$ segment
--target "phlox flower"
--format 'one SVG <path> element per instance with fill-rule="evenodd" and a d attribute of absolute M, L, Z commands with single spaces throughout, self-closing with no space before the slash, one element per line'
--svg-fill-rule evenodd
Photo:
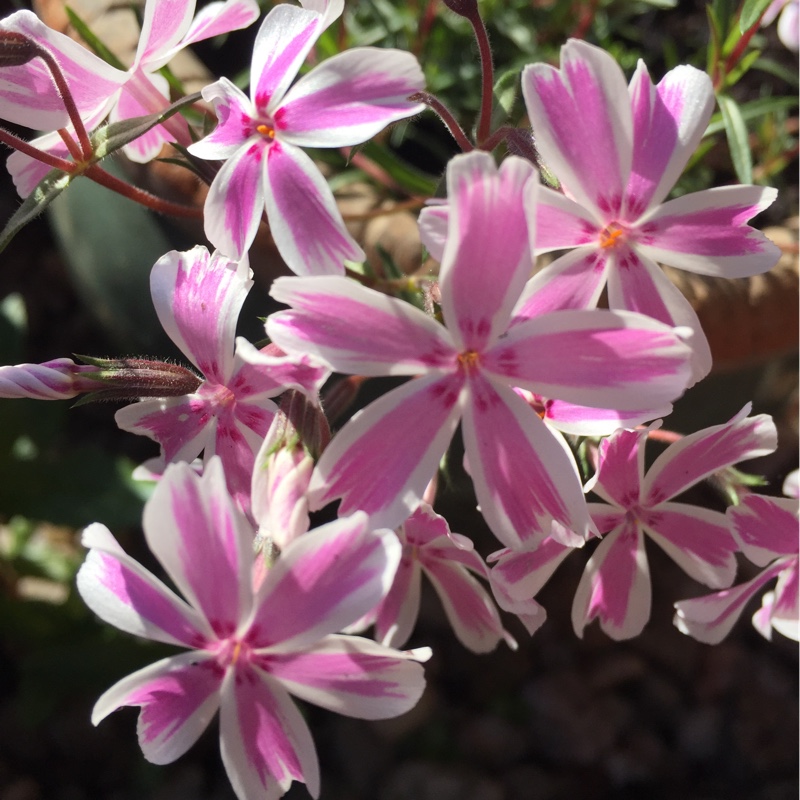
<path fill-rule="evenodd" d="M 727 514 L 733 535 L 747 558 L 755 564 L 766 568 L 749 581 L 715 594 L 676 602 L 675 624 L 682 631 L 701 641 L 712 644 L 718 643 L 728 634 L 750 600 L 768 583 L 778 577 L 774 590 L 764 594 L 761 607 L 752 617 L 753 625 L 766 638 L 770 640 L 773 628 L 783 635 L 800 642 L 800 620 L 798 538 L 798 501 L 796 493 L 793 498 L 774 498 L 755 495 L 747 495 L 739 505 L 728 509 Z"/>
<path fill-rule="evenodd" d="M 196 0 L 147 0 L 144 9 L 142 28 L 134 62 L 127 71 L 118 70 L 66 36 L 48 28 L 29 11 L 19 11 L 2 21 L 2 28 L 23 33 L 52 52 L 65 75 L 86 128 L 91 131 L 107 116 L 114 122 L 159 112 L 168 106 L 170 94 L 167 79 L 156 72 L 185 47 L 212 37 L 249 26 L 260 14 L 256 0 L 228 0 L 209 3 L 195 15 Z M 51 130 L 68 127 L 68 116 L 53 87 L 52 79 L 40 59 L 21 66 L 3 70 L 0 79 L 0 117 L 41 130 Z M 165 142 L 177 141 L 187 146 L 192 142 L 185 119 L 177 115 L 125 146 L 124 152 L 134 162 L 145 163 L 156 157 Z M 19 193 L 26 197 L 51 168 L 20 153 L 13 153 L 6 162 Z M 36 147 L 66 158 L 69 154 L 59 135 L 51 133 L 32 141 Z"/>
<path fill-rule="evenodd" d="M 748 416 L 750 404 L 724 425 L 713 426 L 687 436 L 667 448 L 644 475 L 644 453 L 648 430 L 621 430 L 601 443 L 597 473 L 586 486 L 606 502 L 589 504 L 591 516 L 603 538 L 588 563 L 577 590 L 572 609 L 572 623 L 579 636 L 587 624 L 597 617 L 603 630 L 614 639 L 627 639 L 639 634 L 649 618 L 651 603 L 650 579 L 644 537 L 652 539 L 692 578 L 715 589 L 729 586 L 735 577 L 737 542 L 731 534 L 725 515 L 711 509 L 673 501 L 676 496 L 710 475 L 741 461 L 768 454 L 777 447 L 777 432 L 768 415 Z"/>
<path fill-rule="evenodd" d="M 672 329 L 643 316 L 605 311 L 562 311 L 527 319 L 515 319 L 513 310 L 531 270 L 529 221 L 534 219 L 538 177 L 529 161 L 508 157 L 498 169 L 490 155 L 477 152 L 455 157 L 448 165 L 449 229 L 439 278 L 444 326 L 407 302 L 378 293 L 344 277 L 278 278 L 271 294 L 292 309 L 271 315 L 267 323 L 268 336 L 286 352 L 308 353 L 333 370 L 348 374 L 419 376 L 387 393 L 352 418 L 326 448 L 311 479 L 309 498 L 312 510 L 341 497 L 340 514 L 364 509 L 378 527 L 396 527 L 414 511 L 460 420 L 474 486 L 484 516 L 499 539 L 510 546 L 540 527 L 538 520 L 547 514 L 583 535 L 590 526 L 573 457 L 513 388 L 517 387 L 591 407 L 622 409 L 663 407 L 683 391 L 687 381 L 689 348 Z"/>
<path fill-rule="evenodd" d="M 186 464 L 170 465 L 145 508 L 143 525 L 147 543 L 185 599 L 175 593 L 125 553 L 105 526 L 96 523 L 84 531 L 83 542 L 90 550 L 77 578 L 78 590 L 89 607 L 106 622 L 137 636 L 190 648 L 188 652 L 163 659 L 120 680 L 98 699 L 91 717 L 95 725 L 121 706 L 140 706 L 138 736 L 145 758 L 158 765 L 173 762 L 194 744 L 219 708 L 221 753 L 230 782 L 239 800 L 262 800 L 281 796 L 293 781 L 304 781 L 313 797 L 319 796 L 319 767 L 310 731 L 289 695 L 349 716 L 374 719 L 396 716 L 414 707 L 424 688 L 423 669 L 417 662 L 431 655 L 428 649 L 403 653 L 358 637 L 334 635 L 382 599 L 401 554 L 398 542 L 391 532 L 371 533 L 362 514 L 333 522 L 303 536 L 282 554 L 255 592 L 253 586 L 253 531 L 228 497 L 221 464 L 215 457 L 200 477 Z"/>
<path fill-rule="evenodd" d="M 264 18 L 254 46 L 249 98 L 225 77 L 203 90 L 203 98 L 213 104 L 219 120 L 216 130 L 188 150 L 203 159 L 227 160 L 212 184 L 205 205 L 205 231 L 209 240 L 229 257 L 240 259 L 251 246 L 265 208 L 276 247 L 289 267 L 298 274 L 342 274 L 344 260 L 363 260 L 364 253 L 347 231 L 327 183 L 302 147 L 344 147 L 366 141 L 392 122 L 420 112 L 424 106 L 405 99 L 423 88 L 425 78 L 413 55 L 393 49 L 357 48 L 331 57 L 290 86 L 312 46 L 327 27 L 342 13 L 344 0 L 303 0 L 303 8 L 281 3 Z"/>
<path fill-rule="evenodd" d="M 151 273 L 151 294 L 160 322 L 172 340 L 204 377 L 200 386 L 191 394 L 165 398 L 148 398 L 118 410 L 115 417 L 117 424 L 124 430 L 150 437 L 161 445 L 166 462 L 190 461 L 204 451 L 206 460 L 216 453 L 222 459 L 230 490 L 242 507 L 247 509 L 254 459 L 278 408 L 270 399 L 291 387 L 314 395 L 328 374 L 326 370 L 308 365 L 307 359 L 287 357 L 272 350 L 261 354 L 244 339 L 239 339 L 234 353 L 235 328 L 241 307 L 252 284 L 248 267 L 198 246 L 187 252 L 171 251 L 156 262 Z"/>
<path fill-rule="evenodd" d="M 587 43 L 571 39 L 561 50 L 561 69 L 537 63 L 523 69 L 522 88 L 538 151 L 546 165 L 560 181 L 563 194 L 543 186 L 537 203 L 536 253 L 575 248 L 536 274 L 527 290 L 532 310 L 594 307 L 607 285 L 609 308 L 641 312 L 670 325 L 687 325 L 695 331 L 693 367 L 695 381 L 709 373 L 711 353 L 693 308 L 658 266 L 658 262 L 704 275 L 739 278 L 766 272 L 778 261 L 780 250 L 746 222 L 774 201 L 776 190 L 754 186 L 733 186 L 709 189 L 663 202 L 702 138 L 714 107 L 714 91 L 707 75 L 691 66 L 678 66 L 654 86 L 641 60 L 628 87 L 621 69 L 608 53 Z"/>
<path fill-rule="evenodd" d="M 411 636 L 419 614 L 423 575 L 430 581 L 443 605 L 447 617 L 457 637 L 465 647 L 477 653 L 490 652 L 502 638 L 516 650 L 516 642 L 503 628 L 498 612 L 490 596 L 473 575 L 488 579 L 488 571 L 482 559 L 475 551 L 472 541 L 463 535 L 451 533 L 446 520 L 435 512 L 428 503 L 423 503 L 396 531 L 402 547 L 402 556 L 391 587 L 382 602 L 359 622 L 357 627 L 348 630 L 362 630 L 374 623 L 376 639 L 386 646 L 402 647 Z"/>

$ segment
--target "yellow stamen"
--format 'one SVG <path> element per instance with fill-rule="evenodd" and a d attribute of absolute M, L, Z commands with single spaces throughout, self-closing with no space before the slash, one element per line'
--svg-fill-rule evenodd
<path fill-rule="evenodd" d="M 231 658 L 231 665 L 236 664 L 236 663 L 241 652 L 242 644 L 240 641 L 237 641 L 234 648 Z"/>
<path fill-rule="evenodd" d="M 473 350 L 468 350 L 459 354 L 457 357 L 458 362 L 465 371 L 469 372 L 473 370 L 478 366 L 479 360 L 479 353 Z"/>
<path fill-rule="evenodd" d="M 625 229 L 616 223 L 610 223 L 600 234 L 600 246 L 603 248 L 608 248 L 616 246 L 619 242 L 620 238 L 624 235 Z"/>
<path fill-rule="evenodd" d="M 275 130 L 270 126 L 266 124 L 259 124 L 256 128 L 257 132 L 264 136 L 268 138 L 273 139 L 275 135 Z"/>

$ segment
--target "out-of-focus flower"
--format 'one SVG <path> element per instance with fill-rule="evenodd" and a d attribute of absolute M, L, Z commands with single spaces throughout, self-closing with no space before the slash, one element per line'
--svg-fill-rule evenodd
<path fill-rule="evenodd" d="M 82 543 L 91 549 L 77 579 L 79 592 L 89 607 L 105 621 L 131 634 L 192 649 L 139 670 L 118 682 L 99 698 L 91 715 L 94 725 L 122 706 L 140 706 L 138 738 L 146 759 L 157 764 L 171 763 L 190 748 L 220 709 L 220 751 L 237 798 L 248 800 L 280 797 L 293 781 L 304 781 L 313 797 L 319 796 L 319 766 L 310 732 L 290 695 L 352 717 L 375 719 L 397 716 L 414 707 L 424 688 L 423 670 L 417 662 L 430 656 L 429 649 L 401 653 L 358 637 L 334 635 L 380 601 L 389 585 L 400 556 L 400 547 L 392 532 L 374 533 L 367 528 L 365 514 L 341 519 L 305 535 L 281 555 L 255 593 L 253 587 L 253 531 L 230 501 L 219 459 L 214 458 L 200 477 L 186 464 L 169 466 L 144 511 L 144 531 L 149 545 L 185 600 L 128 556 L 105 527 L 96 523 L 85 530 Z"/>
<path fill-rule="evenodd" d="M 777 29 L 779 38 L 788 49 L 797 52 L 800 47 L 800 2 L 796 0 L 775 0 L 764 13 L 761 20 L 761 25 L 766 26 L 770 24 L 779 16 Z"/>

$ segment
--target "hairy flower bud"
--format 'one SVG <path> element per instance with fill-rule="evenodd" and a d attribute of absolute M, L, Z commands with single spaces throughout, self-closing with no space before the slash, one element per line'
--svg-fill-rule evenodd
<path fill-rule="evenodd" d="M 0 30 L 0 67 L 12 67 L 25 65 L 40 54 L 39 49 L 36 44 L 23 34 L 14 31 Z"/>

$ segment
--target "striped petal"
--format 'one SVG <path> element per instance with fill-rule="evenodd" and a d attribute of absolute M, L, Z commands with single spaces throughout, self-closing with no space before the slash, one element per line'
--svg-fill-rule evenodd
<path fill-rule="evenodd" d="M 360 285 L 347 277 L 331 276 L 310 278 L 278 278 L 273 285 L 270 295 L 276 300 L 291 306 L 292 310 L 275 313 L 267 320 L 267 335 L 286 352 L 310 354 L 336 372 L 366 375 L 417 375 L 433 369 L 455 369 L 456 353 L 445 328 L 419 309 L 406 302 Z"/>
<path fill-rule="evenodd" d="M 776 189 L 753 186 L 730 186 L 714 188 L 686 195 L 665 203 L 638 223 L 635 232 L 636 247 L 655 261 L 704 275 L 729 278 L 747 277 L 765 272 L 777 264 L 781 250 L 756 229 L 746 224 L 754 216 L 772 204 L 777 196 Z"/>
<path fill-rule="evenodd" d="M 572 38 L 562 47 L 560 71 L 542 63 L 525 66 L 522 75 L 523 94 L 539 152 L 550 170 L 557 176 L 569 195 L 600 219 L 611 220 L 620 213 L 625 186 L 629 180 L 632 146 L 632 123 L 629 97 L 624 74 L 612 56 L 601 49 Z"/>
<path fill-rule="evenodd" d="M 369 514 L 374 527 L 395 527 L 405 520 L 420 503 L 427 485 L 433 476 L 458 424 L 461 411 L 460 397 L 462 380 L 458 375 L 434 375 L 414 379 L 382 396 L 357 414 L 339 431 L 325 450 L 312 477 L 309 496 L 311 509 L 318 509 L 337 498 L 343 499 L 338 514 L 349 514 L 362 509 Z"/>
<path fill-rule="evenodd" d="M 209 461 L 201 477 L 187 464 L 170 464 L 144 509 L 143 525 L 148 545 L 183 594 L 196 609 L 201 610 L 219 638 L 231 636 L 250 612 L 252 597 L 250 582 L 253 560 L 253 531 L 235 508 L 227 491 L 221 463 L 216 458 Z"/>
<path fill-rule="evenodd" d="M 441 303 L 444 318 L 458 348 L 480 351 L 507 329 L 512 309 L 519 297 L 532 269 L 528 224 L 524 204 L 534 204 L 538 180 L 530 162 L 511 156 L 498 169 L 489 153 L 475 152 L 453 158 L 448 165 L 447 178 L 449 204 L 448 231 L 440 274 Z"/>
<path fill-rule="evenodd" d="M 629 523 L 621 526 L 603 538 L 588 563 L 577 589 L 572 608 L 572 623 L 577 636 L 582 637 L 585 626 L 594 619 L 598 619 L 602 630 L 614 640 L 623 640 L 635 637 L 642 631 L 650 616 L 651 604 L 651 589 L 649 567 L 644 547 L 644 538 L 637 525 Z"/>
<path fill-rule="evenodd" d="M 417 651 L 401 652 L 360 637 L 337 635 L 331 635 L 305 650 L 282 654 L 271 654 L 266 658 L 271 676 L 278 680 L 292 694 L 315 705 L 349 716 L 364 719 L 385 719 L 405 713 L 415 706 L 425 687 L 423 667 L 417 662 L 431 655 L 427 647 Z"/>
<path fill-rule="evenodd" d="M 391 49 L 355 48 L 327 59 L 291 87 L 273 116 L 280 138 L 295 145 L 305 147 L 338 147 L 358 144 L 373 137 L 389 124 L 422 111 L 425 104 L 409 102 L 406 98 L 424 88 L 425 80 L 416 58 L 409 53 Z"/>
<path fill-rule="evenodd" d="M 85 603 L 104 621 L 126 632 L 152 640 L 192 647 L 202 646 L 213 634 L 205 619 L 141 565 L 125 553 L 105 526 L 95 523 L 85 529 L 82 536 L 82 545 L 90 550 L 77 575 L 77 587 Z"/>
<path fill-rule="evenodd" d="M 509 547 L 515 547 L 541 530 L 543 519 L 551 517 L 582 537 L 589 531 L 590 523 L 576 467 L 554 434 L 513 390 L 478 375 L 471 378 L 462 426 L 465 448 L 476 493 L 483 516 L 498 539 Z"/>
<path fill-rule="evenodd" d="M 347 230 L 331 190 L 311 158 L 298 148 L 285 141 L 276 141 L 269 147 L 264 168 L 264 180 L 267 212 L 271 233 L 281 256 L 292 271 L 301 275 L 334 275 L 344 273 L 344 261 L 363 261 L 366 255 Z"/>
<path fill-rule="evenodd" d="M 197 740 L 206 728 L 219 706 L 220 673 L 212 655 L 193 651 L 161 660 L 126 677 L 106 691 L 98 700 L 92 712 L 92 723 L 96 725 L 112 712 L 123 706 L 141 706 L 137 728 L 139 743 L 147 760 L 156 764 L 171 763 L 185 753 Z"/>
<path fill-rule="evenodd" d="M 728 508 L 726 513 L 731 527 L 731 531 L 747 558 L 758 566 L 764 566 L 777 557 L 798 553 L 798 504 L 796 499 L 766 497 L 755 495 L 746 495 L 738 506 Z"/>

